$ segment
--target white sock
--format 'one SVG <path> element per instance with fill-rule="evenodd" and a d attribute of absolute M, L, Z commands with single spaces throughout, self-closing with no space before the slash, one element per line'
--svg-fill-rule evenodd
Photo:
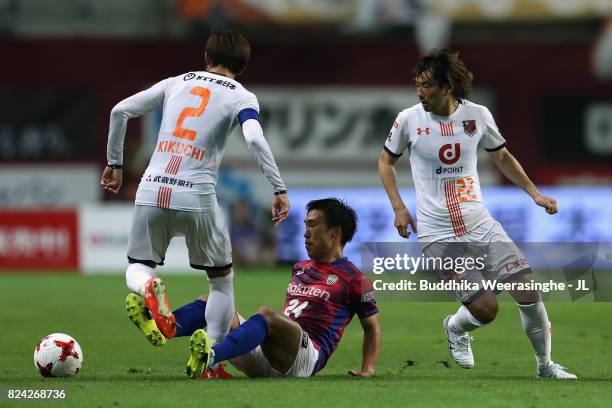
<path fill-rule="evenodd" d="M 525 305 L 518 304 L 521 319 L 524 330 L 531 343 L 534 350 L 537 363 L 539 367 L 547 365 L 551 360 L 550 356 L 551 352 L 551 327 L 544 304 L 541 301 L 536 303 Z"/>
<path fill-rule="evenodd" d="M 468 332 L 473 330 L 484 325 L 470 313 L 469 309 L 463 304 L 454 315 L 452 315 L 448 322 L 449 329 L 456 333 Z"/>
<path fill-rule="evenodd" d="M 218 343 L 228 333 L 233 319 L 235 310 L 234 303 L 233 278 L 234 274 L 232 270 L 229 275 L 213 278 L 209 278 L 209 290 L 208 299 L 205 312 L 205 317 L 207 324 L 207 333 L 210 338 Z"/>
<path fill-rule="evenodd" d="M 126 280 L 127 286 L 131 292 L 144 296 L 144 290 L 145 284 L 148 280 L 157 276 L 155 273 L 154 269 L 146 265 L 139 263 L 133 263 L 128 266 L 126 273 Z"/>

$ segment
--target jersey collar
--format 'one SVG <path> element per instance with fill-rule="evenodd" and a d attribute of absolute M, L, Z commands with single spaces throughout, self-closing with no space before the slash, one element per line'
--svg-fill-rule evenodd
<path fill-rule="evenodd" d="M 448 116 L 444 116 L 436 115 L 435 113 L 431 112 L 427 112 L 432 120 L 439 121 L 446 121 L 451 120 L 460 114 L 460 113 L 463 109 L 465 102 L 461 100 L 458 104 L 457 108 L 452 114 Z"/>
<path fill-rule="evenodd" d="M 346 257 L 342 257 L 338 259 L 332 262 L 331 261 L 331 265 L 335 265 L 334 266 L 342 264 L 348 262 L 348 258 Z"/>
<path fill-rule="evenodd" d="M 335 260 L 330 263 L 326 262 L 318 262 L 314 260 L 311 260 L 313 264 L 326 265 L 330 265 L 335 266 L 343 264 L 347 262 L 348 262 L 348 257 L 342 257 Z"/>

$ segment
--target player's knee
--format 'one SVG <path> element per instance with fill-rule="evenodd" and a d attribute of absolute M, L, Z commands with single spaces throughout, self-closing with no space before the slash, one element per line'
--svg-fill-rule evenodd
<path fill-rule="evenodd" d="M 482 306 L 478 319 L 484 324 L 490 323 L 495 320 L 498 312 L 499 307 L 497 302 L 492 302 L 486 304 Z"/>
<path fill-rule="evenodd" d="M 539 291 L 529 290 L 527 291 L 516 291 L 511 293 L 512 296 L 518 304 L 531 304 L 538 303 L 541 299 Z"/>
<path fill-rule="evenodd" d="M 532 304 L 537 303 L 541 300 L 539 291 L 525 291 L 515 296 L 515 300 L 520 304 Z"/>
<path fill-rule="evenodd" d="M 483 324 L 488 324 L 495 320 L 498 312 L 499 307 L 496 301 L 491 302 L 485 302 L 474 305 L 470 307 L 470 311 L 477 320 Z"/>
<path fill-rule="evenodd" d="M 269 327 L 270 326 L 274 323 L 275 316 L 276 318 L 276 313 L 274 309 L 268 306 L 261 306 L 258 310 L 258 314 L 262 315 L 266 321 Z"/>
<path fill-rule="evenodd" d="M 225 276 L 229 275 L 232 271 L 232 267 L 230 267 L 226 269 L 216 270 L 207 270 L 207 274 L 208 278 L 216 278 Z"/>

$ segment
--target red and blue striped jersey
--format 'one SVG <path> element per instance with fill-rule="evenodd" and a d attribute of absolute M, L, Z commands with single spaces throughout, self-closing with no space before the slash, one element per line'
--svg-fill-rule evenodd
<path fill-rule="evenodd" d="M 293 267 L 291 280 L 288 286 L 283 310 L 285 315 L 296 321 L 309 336 L 319 350 L 319 357 L 313 374 L 323 368 L 339 342 L 345 329 L 355 314 L 360 318 L 366 318 L 378 313 L 371 280 L 346 258 L 341 258 L 331 263 L 319 263 L 312 260 L 300 261 Z"/>

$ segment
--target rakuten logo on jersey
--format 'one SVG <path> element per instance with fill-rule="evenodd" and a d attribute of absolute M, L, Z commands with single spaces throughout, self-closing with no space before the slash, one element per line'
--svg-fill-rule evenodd
<path fill-rule="evenodd" d="M 329 301 L 330 293 L 326 291 L 316 287 L 308 286 L 301 284 L 296 285 L 296 284 L 289 283 L 287 290 L 288 293 L 296 295 L 300 295 L 314 297 L 318 297 L 327 301 Z"/>
<path fill-rule="evenodd" d="M 444 144 L 439 150 L 439 157 L 442 162 L 447 165 L 450 165 L 455 163 L 459 160 L 460 156 L 460 143 L 455 143 L 453 144 Z"/>

